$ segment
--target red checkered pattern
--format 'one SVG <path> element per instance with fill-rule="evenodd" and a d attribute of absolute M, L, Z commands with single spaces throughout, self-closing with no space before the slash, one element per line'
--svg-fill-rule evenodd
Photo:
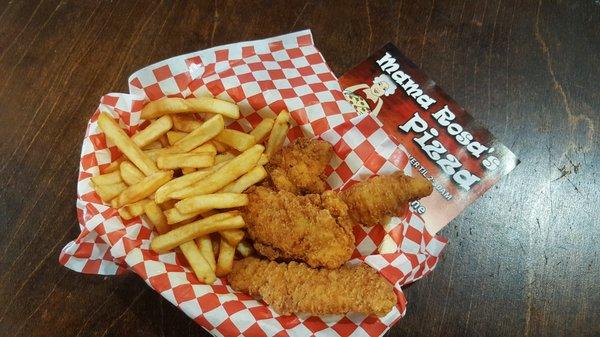
<path fill-rule="evenodd" d="M 154 233 L 142 217 L 126 221 L 119 217 L 117 211 L 103 204 L 90 185 L 90 177 L 101 174 L 106 166 L 121 156 L 120 152 L 105 139 L 96 122 L 100 110 L 111 113 L 130 135 L 147 125 L 140 119 L 140 111 L 146 102 L 164 97 L 184 97 L 210 95 L 240 104 L 242 119 L 229 122 L 231 128 L 249 130 L 264 118 L 274 116 L 283 109 L 288 109 L 297 124 L 289 131 L 288 142 L 302 135 L 322 138 L 334 144 L 337 156 L 328 170 L 330 186 L 340 188 L 371 175 L 399 170 L 409 170 L 405 151 L 392 145 L 374 119 L 358 115 L 344 99 L 337 81 L 313 43 L 309 30 L 264 40 L 239 43 L 175 57 L 144 68 L 129 77 L 130 94 L 110 94 L 102 97 L 99 107 L 90 119 L 82 147 L 78 184 L 77 213 L 81 231 L 79 237 L 64 247 L 59 258 L 60 263 L 78 272 L 107 275 L 113 275 L 132 270 L 145 280 L 147 284 L 183 311 L 212 334 L 222 336 L 300 336 L 311 335 L 320 336 L 381 335 L 406 313 L 406 300 L 400 287 L 421 278 L 433 269 L 446 240 L 428 235 L 420 218 L 408 210 L 402 218 L 395 218 L 386 227 L 355 228 L 357 247 L 351 263 L 367 263 L 394 284 L 399 303 L 385 317 L 369 317 L 357 314 L 313 317 L 300 315 L 280 316 L 264 303 L 232 290 L 222 278 L 210 286 L 198 282 L 181 257 L 175 252 L 158 255 L 148 248 Z M 377 254 L 377 246 L 386 238 L 396 243 L 397 251 L 387 254 Z"/>

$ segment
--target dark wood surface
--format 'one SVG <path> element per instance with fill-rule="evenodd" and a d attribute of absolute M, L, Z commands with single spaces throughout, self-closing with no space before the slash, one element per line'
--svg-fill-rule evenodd
<path fill-rule="evenodd" d="M 271 36 L 311 27 L 317 44 L 335 73 L 339 75 L 391 40 L 521 158 L 522 164 L 442 231 L 451 240 L 442 262 L 432 275 L 405 290 L 410 303 L 407 316 L 392 329 L 388 336 L 591 336 L 600 334 L 599 237 L 598 209 L 600 202 L 599 165 L 600 85 L 600 3 L 596 1 L 458 1 L 238 2 L 64 1 L 3 1 L 0 13 L 0 336 L 203 336 L 207 333 L 151 290 L 137 276 L 105 277 L 77 274 L 57 264 L 60 248 L 78 234 L 75 210 L 76 177 L 81 141 L 87 121 L 103 93 L 125 91 L 127 75 L 143 66 L 168 57 L 216 45 Z"/>

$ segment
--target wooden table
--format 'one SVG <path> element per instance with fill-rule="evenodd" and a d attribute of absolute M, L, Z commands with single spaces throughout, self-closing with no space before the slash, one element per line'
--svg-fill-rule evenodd
<path fill-rule="evenodd" d="M 599 240 L 597 211 L 600 204 L 599 164 L 600 86 L 600 3 L 596 1 L 564 1 L 558 5 L 540 1 L 499 1 L 277 2 L 65 1 L 46 0 L 42 1 L 5 1 L 0 7 L 0 231 L 0 336 L 203 336 L 207 333 L 151 290 L 137 276 L 105 277 L 77 274 L 57 264 L 60 249 L 79 233 L 74 208 L 80 146 L 86 123 L 103 93 L 125 91 L 127 76 L 144 65 L 179 54 L 231 42 L 267 37 L 306 28 L 312 29 L 316 43 L 336 74 L 341 74 L 391 40 L 477 118 L 483 122 L 522 159 L 522 164 L 442 231 L 451 241 L 440 265 L 432 275 L 405 290 L 410 303 L 407 316 L 392 329 L 388 336 L 591 336 L 600 334 Z"/>

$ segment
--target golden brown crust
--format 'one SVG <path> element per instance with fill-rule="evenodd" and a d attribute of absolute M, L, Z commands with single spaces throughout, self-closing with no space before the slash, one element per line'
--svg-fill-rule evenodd
<path fill-rule="evenodd" d="M 326 166 L 329 162 L 333 153 L 332 146 L 327 142 L 320 140 L 310 140 L 306 138 L 299 138 L 291 145 L 283 148 L 272 157 L 266 168 L 270 175 L 273 184 L 277 190 L 282 190 L 290 192 L 294 194 L 317 193 L 321 193 L 327 189 L 323 172 Z"/>
<path fill-rule="evenodd" d="M 286 191 L 276 192 L 264 187 L 256 187 L 249 195 L 249 204 L 243 210 L 250 238 L 254 240 L 256 250 L 264 256 L 270 259 L 298 260 L 303 261 L 314 267 L 337 268 L 349 259 L 354 249 L 354 238 L 345 205 L 334 192 L 327 192 L 322 196 L 315 194 L 303 196 L 298 196 Z"/>
<path fill-rule="evenodd" d="M 345 201 L 349 208 L 350 217 L 358 223 L 371 226 L 377 224 L 382 224 L 385 218 L 393 215 L 404 205 L 411 201 L 430 195 L 432 191 L 432 186 L 431 182 L 423 178 L 413 178 L 398 172 L 390 175 L 374 177 L 356 184 L 340 193 L 341 198 Z"/>
<path fill-rule="evenodd" d="M 313 315 L 336 314 L 344 314 L 350 312 L 356 312 L 368 314 L 384 315 L 390 311 L 397 301 L 392 285 L 368 266 L 362 265 L 351 267 L 344 266 L 336 270 L 318 269 L 313 269 L 302 263 L 279 263 L 253 258 L 246 258 L 234 263 L 233 270 L 229 277 L 229 282 L 235 290 L 245 292 L 253 296 L 261 298 L 281 314 L 300 313 L 307 313 Z"/>

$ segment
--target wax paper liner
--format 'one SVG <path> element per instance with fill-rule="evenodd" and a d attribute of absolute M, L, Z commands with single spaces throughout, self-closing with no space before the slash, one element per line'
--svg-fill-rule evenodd
<path fill-rule="evenodd" d="M 239 103 L 243 118 L 229 122 L 230 127 L 247 131 L 266 117 L 272 117 L 284 108 L 289 110 L 295 122 L 288 135 L 288 142 L 300 136 L 319 137 L 334 144 L 336 156 L 327 170 L 331 187 L 339 189 L 372 175 L 400 170 L 410 173 L 406 151 L 390 142 L 374 120 L 367 116 L 357 116 L 352 107 L 345 101 L 336 78 L 313 43 L 309 30 L 263 40 L 227 45 L 176 57 L 154 64 L 136 72 L 129 79 L 129 94 L 114 93 L 103 96 L 99 106 L 90 119 L 83 141 L 77 189 L 77 214 L 82 234 L 63 248 L 58 261 L 66 267 L 79 272 L 104 275 L 117 275 L 133 269 L 144 281 L 213 335 L 282 336 L 320 336 L 381 335 L 405 314 L 407 302 L 400 287 L 424 276 L 434 268 L 446 241 L 428 234 L 421 219 L 408 210 L 399 218 L 394 218 L 387 226 L 355 227 L 357 248 L 350 263 L 364 262 L 376 269 L 394 285 L 398 300 L 397 305 L 384 318 L 357 314 L 322 316 L 294 315 L 280 316 L 264 303 L 232 290 L 223 278 L 210 285 L 200 284 L 177 251 L 158 255 L 148 248 L 154 234 L 146 221 L 139 217 L 126 222 L 119 217 L 117 211 L 102 203 L 90 184 L 90 177 L 100 174 L 107 165 L 121 156 L 120 151 L 107 141 L 96 123 L 100 111 L 110 112 L 131 135 L 148 124 L 140 119 L 140 111 L 146 102 L 164 97 L 184 97 L 210 95 Z M 394 253 L 378 254 L 377 247 L 386 240 L 396 244 Z"/>

